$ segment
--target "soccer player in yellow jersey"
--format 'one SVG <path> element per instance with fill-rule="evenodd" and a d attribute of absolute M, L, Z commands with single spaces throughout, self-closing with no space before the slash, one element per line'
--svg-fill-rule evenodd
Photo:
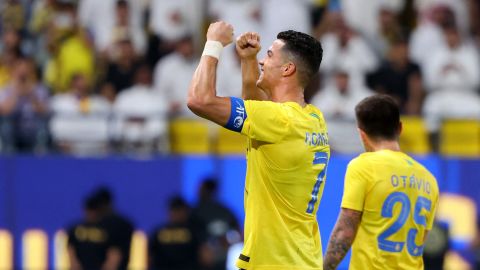
<path fill-rule="evenodd" d="M 330 238 L 324 262 L 324 270 L 335 269 L 352 245 L 352 252 L 349 270 L 423 269 L 423 261 L 422 257 L 424 241 L 433 224 L 439 193 L 436 180 L 430 172 L 412 158 L 400 151 L 398 139 L 402 127 L 400 120 L 398 107 L 392 98 L 384 95 L 377 95 L 366 98 L 357 105 L 355 109 L 359 132 L 366 151 L 350 162 L 346 171 L 344 191 L 339 217 Z"/>
<path fill-rule="evenodd" d="M 265 58 L 258 63 L 257 58 L 260 47 L 258 34 L 250 32 L 243 34 L 237 38 L 236 47 L 241 60 L 242 74 L 242 99 L 233 97 L 229 98 L 216 96 L 215 84 L 216 69 L 220 49 L 233 41 L 233 28 L 222 21 L 210 25 L 207 34 L 207 40 L 202 58 L 192 80 L 189 92 L 188 106 L 196 114 L 235 131 L 240 132 L 248 138 L 246 179 L 244 195 L 245 213 L 245 244 L 242 252 L 237 261 L 239 269 L 256 270 L 322 270 L 322 250 L 316 212 L 323 192 L 326 170 L 330 154 L 326 126 L 322 113 L 315 107 L 306 103 L 304 99 L 304 89 L 313 75 L 318 71 L 322 56 L 321 44 L 311 36 L 293 31 L 281 32 L 268 50 Z"/>

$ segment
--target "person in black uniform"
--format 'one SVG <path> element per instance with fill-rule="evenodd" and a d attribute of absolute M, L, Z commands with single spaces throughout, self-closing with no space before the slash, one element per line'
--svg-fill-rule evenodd
<path fill-rule="evenodd" d="M 100 205 L 99 210 L 101 218 L 101 222 L 109 234 L 110 238 L 109 245 L 111 264 L 116 265 L 119 260 L 119 265 L 114 269 L 122 270 L 126 270 L 128 266 L 130 254 L 131 242 L 134 230 L 134 227 L 131 221 L 127 218 L 115 211 L 112 194 L 107 187 L 101 187 L 95 192 L 94 196 L 98 199 Z"/>
<path fill-rule="evenodd" d="M 199 269 L 199 256 L 201 245 L 201 241 L 198 233 L 191 222 L 189 216 L 189 208 L 186 202 L 180 197 L 174 197 L 169 200 L 169 214 L 167 223 L 157 227 L 149 237 L 149 265 L 151 270 L 195 270 Z"/>
<path fill-rule="evenodd" d="M 424 270 L 431 270 L 444 269 L 445 258 L 447 253 L 450 249 L 449 225 L 444 222 L 436 221 L 428 234 L 427 238 L 425 242 L 423 255 L 424 263 Z"/>
<path fill-rule="evenodd" d="M 207 241 L 207 245 L 205 245 L 205 252 L 212 254 L 207 256 L 210 260 L 204 261 L 203 269 L 208 270 L 224 270 L 226 266 L 227 255 L 230 245 L 235 242 L 241 240 L 240 228 L 234 213 L 217 199 L 218 183 L 217 179 L 209 177 L 203 180 L 198 193 L 199 201 L 192 211 L 192 218 L 199 231 L 203 232 Z"/>
<path fill-rule="evenodd" d="M 103 269 L 106 261 L 109 247 L 109 239 L 107 231 L 101 222 L 100 211 L 100 202 L 97 197 L 90 196 L 85 200 L 84 207 L 84 219 L 68 229 L 68 251 L 72 270 L 98 270 Z"/>

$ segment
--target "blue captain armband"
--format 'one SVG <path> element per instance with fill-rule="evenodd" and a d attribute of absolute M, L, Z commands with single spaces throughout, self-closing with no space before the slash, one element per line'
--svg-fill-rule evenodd
<path fill-rule="evenodd" d="M 230 117 L 227 124 L 224 127 L 230 130 L 237 132 L 241 132 L 244 122 L 247 117 L 244 102 L 242 99 L 234 97 L 230 97 L 231 105 L 231 112 Z"/>

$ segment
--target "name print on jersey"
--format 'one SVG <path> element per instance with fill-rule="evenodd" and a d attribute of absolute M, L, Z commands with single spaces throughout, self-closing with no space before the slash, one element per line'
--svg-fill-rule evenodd
<path fill-rule="evenodd" d="M 328 145 L 328 137 L 327 133 L 313 132 L 312 133 L 308 132 L 307 132 L 305 136 L 305 144 L 309 146 L 324 146 Z"/>
<path fill-rule="evenodd" d="M 403 175 L 395 175 L 395 174 L 391 176 L 391 183 L 393 187 L 399 187 L 417 189 L 417 190 L 422 191 L 427 194 L 430 194 L 431 190 L 431 186 L 430 182 L 423 179 L 424 178 L 420 178 L 416 177 L 413 173 L 411 176 Z"/>

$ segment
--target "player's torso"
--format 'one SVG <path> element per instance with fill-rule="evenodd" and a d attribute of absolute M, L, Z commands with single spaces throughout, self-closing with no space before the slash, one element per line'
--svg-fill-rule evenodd
<path fill-rule="evenodd" d="M 245 235 L 246 246 L 244 250 L 249 255 L 250 259 L 247 269 L 263 269 L 267 265 L 276 265 L 271 269 L 281 269 L 282 264 L 289 270 L 293 265 L 308 266 L 317 269 L 321 264 L 321 246 L 319 233 L 315 215 L 323 191 L 325 171 L 329 156 L 329 150 L 326 126 L 321 113 L 311 105 L 303 109 L 299 106 L 286 107 L 291 112 L 289 133 L 278 143 L 271 144 L 249 139 L 247 157 L 247 173 L 245 191 L 245 208 L 246 214 Z"/>
<path fill-rule="evenodd" d="M 367 191 L 361 224 L 354 243 L 350 269 L 423 269 L 422 255 L 424 238 L 427 226 L 426 222 L 433 217 L 433 208 L 438 196 L 438 189 L 436 181 L 430 173 L 415 161 L 403 153 L 385 150 L 383 151 L 363 154 L 372 169 L 371 182 Z"/>

